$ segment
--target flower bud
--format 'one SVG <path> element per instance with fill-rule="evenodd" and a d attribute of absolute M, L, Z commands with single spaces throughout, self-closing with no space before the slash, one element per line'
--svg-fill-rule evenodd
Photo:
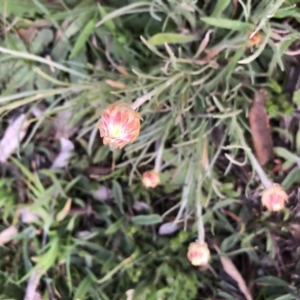
<path fill-rule="evenodd" d="M 147 171 L 143 173 L 142 181 L 144 186 L 147 188 L 155 188 L 159 183 L 160 185 L 160 180 L 159 173 L 158 173 L 153 170 L 151 171 Z"/>
<path fill-rule="evenodd" d="M 138 137 L 140 130 L 140 114 L 131 108 L 129 104 L 125 103 L 118 102 L 108 106 L 103 112 L 101 118 L 98 123 L 98 127 L 100 131 L 100 136 L 103 137 L 103 141 L 104 145 L 108 144 L 113 147 L 122 149 L 126 144 L 131 143 Z"/>
<path fill-rule="evenodd" d="M 288 196 L 282 187 L 278 184 L 274 184 L 269 188 L 268 188 L 263 191 L 261 201 L 262 201 L 262 205 L 266 207 L 268 210 L 273 211 L 279 211 L 283 209 L 285 205 L 285 203 L 288 199 Z"/>
<path fill-rule="evenodd" d="M 192 265 L 197 266 L 205 266 L 207 265 L 210 258 L 210 252 L 206 243 L 201 243 L 197 241 L 192 243 L 189 246 L 187 256 Z"/>
<path fill-rule="evenodd" d="M 250 39 L 251 33 L 247 35 L 248 42 L 249 46 L 258 46 L 262 43 L 263 39 L 263 34 L 260 32 L 256 32 L 258 33 L 255 33 Z"/>

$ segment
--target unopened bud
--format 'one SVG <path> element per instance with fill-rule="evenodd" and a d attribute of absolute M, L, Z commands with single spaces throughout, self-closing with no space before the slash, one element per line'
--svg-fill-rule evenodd
<path fill-rule="evenodd" d="M 108 106 L 103 112 L 101 118 L 98 123 L 98 127 L 100 131 L 100 136 L 103 137 L 103 141 L 104 145 L 108 144 L 113 147 L 122 149 L 126 144 L 131 143 L 138 137 L 140 130 L 140 114 L 131 108 L 129 104 L 125 103 L 118 102 Z"/>
<path fill-rule="evenodd" d="M 262 43 L 263 39 L 263 34 L 260 32 L 255 33 L 252 37 L 251 36 L 250 38 L 251 34 L 248 34 L 247 37 L 249 46 L 258 46 Z"/>
<path fill-rule="evenodd" d="M 187 256 L 192 265 L 197 266 L 205 266 L 207 265 L 210 258 L 210 251 L 206 243 L 201 243 L 197 241 L 192 243 L 189 246 Z"/>
<path fill-rule="evenodd" d="M 262 205 L 266 207 L 268 210 L 273 211 L 278 211 L 282 210 L 285 206 L 285 202 L 288 200 L 288 196 L 282 187 L 278 184 L 274 184 L 269 188 L 268 188 L 263 191 L 261 201 L 262 201 Z"/>
<path fill-rule="evenodd" d="M 159 173 L 158 173 L 153 170 L 151 171 L 147 171 L 143 173 L 142 181 L 144 186 L 147 188 L 155 188 L 159 183 L 160 185 L 160 180 Z"/>

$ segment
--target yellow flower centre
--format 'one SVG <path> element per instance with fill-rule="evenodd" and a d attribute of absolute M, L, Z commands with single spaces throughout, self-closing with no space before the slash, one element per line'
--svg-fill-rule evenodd
<path fill-rule="evenodd" d="M 275 203 L 277 204 L 273 204 L 273 210 L 276 211 L 281 210 L 281 208 L 282 208 L 280 203 Z"/>
<path fill-rule="evenodd" d="M 113 138 L 119 138 L 122 134 L 122 129 L 120 125 L 113 125 L 109 133 L 110 133 L 110 137 Z"/>

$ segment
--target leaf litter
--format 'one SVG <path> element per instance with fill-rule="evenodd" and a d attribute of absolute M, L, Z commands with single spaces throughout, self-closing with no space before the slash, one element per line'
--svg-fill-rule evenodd
<path fill-rule="evenodd" d="M 9 242 L 18 234 L 18 230 L 16 226 L 13 225 L 9 227 L 0 232 L 0 245 L 3 245 Z"/>
<path fill-rule="evenodd" d="M 24 138 L 27 132 L 30 123 L 27 119 L 25 114 L 22 114 L 10 122 L 9 126 L 6 129 L 4 135 L 1 140 L 0 143 L 0 162 L 5 163 L 6 163 L 10 156 L 19 148 L 20 144 L 20 143 Z"/>
<path fill-rule="evenodd" d="M 260 89 L 256 94 L 249 112 L 249 121 L 252 135 L 252 139 L 255 151 L 256 156 L 260 164 L 264 165 L 270 161 L 274 157 L 273 142 L 271 134 L 271 129 L 269 123 L 269 119 L 268 115 L 266 111 L 266 93 L 267 93 L 265 89 Z"/>
<path fill-rule="evenodd" d="M 46 232 L 41 241 L 36 237 L 37 249 L 29 248 L 31 254 L 44 253 L 59 239 L 59 246 L 40 260 L 51 261 L 49 276 L 43 276 L 41 287 L 38 280 L 29 280 L 30 299 L 39 286 L 43 297 L 52 296 L 48 284 L 55 286 L 55 294 L 60 298 L 68 298 L 63 292 L 68 285 L 70 295 L 82 293 L 80 299 L 98 297 L 108 298 L 115 293 L 115 283 L 90 284 L 91 279 L 111 278 L 118 270 L 117 283 L 124 288 L 119 293 L 131 299 L 133 291 L 138 300 L 142 290 L 147 296 L 163 299 L 175 292 L 177 299 L 195 299 L 200 294 L 209 299 L 213 292 L 217 300 L 225 295 L 237 300 L 237 293 L 229 291 L 208 272 L 201 274 L 186 263 L 185 245 L 196 238 L 197 218 L 191 217 L 200 202 L 206 203 L 202 209 L 206 236 L 208 243 L 214 238 L 228 238 L 227 230 L 235 234 L 237 222 L 241 228 L 239 236 L 232 242 L 234 251 L 245 251 L 249 243 L 262 264 L 256 271 L 275 275 L 297 283 L 295 268 L 290 267 L 297 258 L 297 243 L 291 240 L 286 230 L 289 220 L 300 214 L 297 206 L 298 194 L 294 192 L 284 214 L 271 215 L 261 209 L 250 178 L 239 183 L 239 153 L 231 158 L 231 166 L 236 163 L 232 173 L 225 155 L 222 151 L 223 136 L 233 132 L 236 125 L 247 132 L 248 127 L 244 119 L 250 107 L 245 99 L 249 89 L 256 90 L 265 85 L 267 69 L 261 62 L 262 57 L 268 64 L 279 65 L 279 56 L 269 44 L 247 65 L 236 65 L 232 59 L 237 48 L 245 46 L 241 40 L 253 24 L 258 24 L 264 12 L 264 6 L 240 1 L 218 1 L 198 7 L 194 0 L 179 4 L 169 0 L 168 6 L 160 1 L 144 2 L 117 7 L 106 0 L 107 13 L 99 18 L 98 11 L 87 1 L 79 6 L 67 2 L 68 12 L 61 6 L 55 11 L 51 2 L 41 0 L 36 14 L 28 11 L 33 20 L 37 15 L 44 18 L 49 28 L 57 34 L 48 46 L 42 43 L 43 31 L 20 32 L 29 47 L 28 53 L 14 51 L 14 60 L 23 63 L 47 62 L 55 82 L 67 79 L 71 89 L 79 83 L 67 74 L 70 70 L 89 74 L 88 80 L 93 83 L 88 95 L 77 95 L 76 103 L 69 109 L 67 99 L 72 101 L 74 94 L 59 95 L 66 105 L 60 103 L 53 109 L 61 110 L 50 125 L 43 126 L 51 117 L 47 117 L 20 160 L 27 172 L 20 180 L 24 181 L 24 202 L 42 206 L 50 212 L 44 227 Z M 96 110 L 118 100 L 132 101 L 137 99 L 145 104 L 139 109 L 145 118 L 141 134 L 136 143 L 126 146 L 123 152 L 106 151 L 100 140 L 90 133 L 93 124 L 93 113 L 84 116 L 79 135 L 72 119 L 77 114 L 76 109 L 83 107 Z M 139 181 L 139 172 L 151 165 L 152 147 L 161 131 L 166 132 L 167 138 L 164 154 L 170 156 L 166 165 L 167 173 L 178 174 L 175 185 L 171 177 L 155 190 L 145 192 Z M 266 167 L 273 154 L 266 142 L 271 136 L 266 105 L 253 101 L 249 118 L 255 152 L 260 164 Z M 280 267 L 287 269 L 276 273 L 272 266 L 272 260 L 266 258 L 263 230 L 267 231 L 271 227 L 284 263 Z M 18 17 L 7 20 L 10 28 L 3 48 L 8 49 L 20 46 L 9 42 L 16 30 L 29 22 L 27 10 L 22 14 L 17 12 L 23 9 L 20 0 L 12 0 Z M 4 217 L 14 218 L 15 194 L 4 183 L 15 179 L 5 176 L 0 184 L 0 195 L 4 194 L 1 208 Z M 235 280 L 246 299 L 252 299 L 244 279 L 230 259 L 220 254 L 224 270 Z M 28 230 L 44 222 L 28 207 L 20 209 L 20 226 L 24 227 L 24 239 L 28 240 Z M 288 296 L 287 291 L 280 290 L 275 296 L 266 285 L 250 282 L 254 298 L 263 291 L 270 299 Z M 46 97 L 37 104 L 45 108 L 34 110 L 29 102 L 30 111 L 39 119 L 51 103 L 59 97 Z M 16 95 L 34 88 L 40 74 L 36 73 L 34 80 L 22 78 L 22 86 L 13 91 Z M 93 34 L 84 35 L 84 30 L 92 18 L 108 20 L 102 27 L 100 32 L 88 25 Z M 120 183 L 122 205 L 116 205 L 111 188 L 112 179 Z M 194 157 L 197 152 L 197 164 L 204 166 L 191 171 L 192 176 L 185 180 L 186 166 Z M 180 121 L 170 130 L 159 123 L 162 116 L 169 116 L 172 123 L 175 116 L 180 116 Z M 219 100 L 224 114 L 215 115 L 217 109 L 210 101 L 210 95 L 206 94 L 205 87 Z M 19 129 L 19 138 L 5 155 L 5 163 L 20 146 L 23 129 Z M 136 263 L 125 266 L 121 262 L 132 253 L 136 248 L 139 255 Z M 291 15 L 280 24 L 289 33 L 297 34 L 290 21 L 295 17 Z M 147 49 L 138 40 L 138 36 L 147 36 L 148 40 L 161 38 Z M 193 36 L 199 25 L 202 38 L 199 46 L 198 39 L 183 38 L 179 32 Z M 60 151 L 53 161 L 51 139 L 60 142 Z M 209 132 L 223 128 L 217 143 L 213 144 Z M 168 50 L 172 57 L 172 62 L 166 54 L 163 39 L 170 30 Z M 233 115 L 225 115 L 228 111 L 234 114 L 235 106 L 240 108 L 242 122 Z M 166 21 L 153 25 L 151 17 L 158 12 L 161 22 L 166 16 Z M 195 202 L 195 186 L 200 183 L 201 200 Z M 240 141 L 233 133 L 230 147 L 240 147 Z M 130 36 L 131 29 L 126 26 L 132 19 L 137 38 Z M 228 76 L 218 77 L 218 73 L 230 65 Z M 286 172 L 281 170 L 276 179 L 285 182 Z M 221 209 L 223 201 L 228 201 L 228 213 Z M 212 256 L 212 269 L 218 266 L 219 261 Z M 201 83 L 196 91 L 190 86 L 190 82 Z M 33 168 L 39 156 L 44 158 L 43 163 Z M 16 268 L 11 268 L 13 277 L 21 277 Z M 55 132 L 48 136 L 43 136 L 50 126 Z M 38 178 L 41 184 L 34 186 L 32 177 Z M 205 25 L 198 22 L 203 17 L 209 17 Z M 199 74 L 199 65 L 205 65 L 205 72 Z M 251 166 L 246 163 L 242 172 L 247 173 Z M 199 286 L 199 282 L 207 282 L 211 287 Z M 127 180 L 130 172 L 132 184 L 129 188 Z M 28 54 L 36 49 L 35 60 Z M 58 172 L 49 171 L 50 167 L 62 169 Z M 243 195 L 244 201 L 231 201 Z M 180 215 L 180 224 L 174 221 L 176 215 Z M 72 51 L 74 44 L 81 45 L 76 51 Z M 34 39 L 37 45 L 31 49 L 30 44 Z M 180 74 L 180 80 L 168 80 Z M 159 81 L 163 81 L 159 89 L 154 88 Z M 160 280 L 152 280 L 156 271 Z M 16 70 L 15 74 L 23 74 L 21 68 Z M 273 74 L 280 86 L 282 80 Z M 111 168 L 111 161 L 116 162 L 116 168 Z M 285 6 L 281 12 L 289 13 Z M 250 11 L 253 19 L 248 23 Z M 279 157 L 285 162 L 289 157 Z M 62 68 L 67 64 L 71 69 Z M 130 18 L 123 16 L 129 12 Z"/>
<path fill-rule="evenodd" d="M 251 300 L 253 299 L 249 290 L 243 278 L 240 273 L 230 259 L 222 254 L 221 251 L 217 245 L 214 245 L 214 247 L 218 253 L 219 254 L 222 265 L 226 273 L 236 281 L 240 290 L 244 295 L 247 300 Z"/>

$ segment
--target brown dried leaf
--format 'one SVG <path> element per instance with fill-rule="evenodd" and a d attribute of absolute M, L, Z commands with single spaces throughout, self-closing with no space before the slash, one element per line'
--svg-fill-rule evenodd
<path fill-rule="evenodd" d="M 113 171 L 111 167 L 88 167 L 86 171 L 89 176 L 106 175 L 110 174 Z"/>
<path fill-rule="evenodd" d="M 131 290 L 127 290 L 125 294 L 126 294 L 126 300 L 132 300 L 133 298 L 134 293 L 134 289 L 129 289 Z"/>
<path fill-rule="evenodd" d="M 212 30 L 208 30 L 205 35 L 204 39 L 201 42 L 198 50 L 197 53 L 196 57 L 198 57 L 206 48 L 210 40 L 210 34 L 214 31 Z"/>
<path fill-rule="evenodd" d="M 106 201 L 113 199 L 113 194 L 112 190 L 103 185 L 99 185 L 96 190 L 92 191 L 92 195 L 95 200 Z"/>
<path fill-rule="evenodd" d="M 240 290 L 244 295 L 247 300 L 251 300 L 253 299 L 247 286 L 243 278 L 240 273 L 232 262 L 228 257 L 222 256 L 221 251 L 215 244 L 214 247 L 220 256 L 221 262 L 224 269 L 226 273 L 236 281 Z"/>
<path fill-rule="evenodd" d="M 202 167 L 203 167 L 205 171 L 207 171 L 209 167 L 209 163 L 208 148 L 208 144 L 207 139 L 206 137 L 202 137 L 202 154 L 201 161 Z"/>
<path fill-rule="evenodd" d="M 233 8 L 231 16 L 233 19 L 236 14 L 238 7 L 238 0 L 233 0 Z"/>
<path fill-rule="evenodd" d="M 31 27 L 27 28 L 19 28 L 17 31 L 22 40 L 28 45 L 31 43 L 36 34 L 38 30 L 38 29 L 34 27 Z"/>
<path fill-rule="evenodd" d="M 13 121 L 10 124 L 7 128 L 1 141 L 0 142 L 0 162 L 5 163 L 14 151 L 18 148 L 20 143 L 26 135 L 28 126 L 29 126 L 29 122 L 27 121 L 25 113 L 20 115 Z"/>
<path fill-rule="evenodd" d="M 39 219 L 39 215 L 31 211 L 29 208 L 25 207 L 23 209 L 22 207 L 19 211 L 21 219 L 21 221 L 25 224 L 31 224 L 37 222 Z"/>
<path fill-rule="evenodd" d="M 5 229 L 1 232 L 0 233 L 0 245 L 3 245 L 7 243 L 11 240 L 12 240 L 15 235 L 17 235 L 18 231 L 16 227 L 15 226 L 11 226 Z"/>
<path fill-rule="evenodd" d="M 36 291 L 39 284 L 40 278 L 40 270 L 36 270 L 32 272 L 30 277 L 28 281 L 25 295 L 24 300 L 34 300 L 39 298 L 36 298 Z"/>
<path fill-rule="evenodd" d="M 38 292 L 36 292 L 34 296 L 33 300 L 43 300 L 43 299 L 40 293 Z"/>
<path fill-rule="evenodd" d="M 274 157 L 273 144 L 271 134 L 271 130 L 269 124 L 269 119 L 265 108 L 266 102 L 266 90 L 261 88 L 256 95 L 249 113 L 249 121 L 252 132 L 252 139 L 256 155 L 258 160 L 261 165 L 265 165 L 268 161 Z"/>
<path fill-rule="evenodd" d="M 122 89 L 125 89 L 126 87 L 126 85 L 124 83 L 111 80 L 107 79 L 109 80 L 104 81 L 107 82 L 105 83 L 114 88 Z"/>
<path fill-rule="evenodd" d="M 297 241 L 300 241 L 300 225 L 296 223 L 293 223 L 289 225 L 289 231 Z"/>
<path fill-rule="evenodd" d="M 65 204 L 62 210 L 58 213 L 56 217 L 56 221 L 60 222 L 61 221 L 65 219 L 65 218 L 69 213 L 71 207 L 72 201 L 72 200 L 70 197 Z"/>
<path fill-rule="evenodd" d="M 74 144 L 68 139 L 61 137 L 60 140 L 61 148 L 60 152 L 53 162 L 51 168 L 55 169 L 68 167 L 67 166 L 68 164 L 73 152 L 74 148 Z"/>
<path fill-rule="evenodd" d="M 78 130 L 78 126 L 73 125 L 72 122 L 72 117 L 73 117 L 75 113 L 73 108 L 69 107 L 68 108 L 68 104 L 64 104 L 64 109 L 57 113 L 57 115 L 54 121 L 54 126 L 56 131 L 55 136 L 55 138 L 59 139 L 63 137 L 64 138 L 68 139 Z"/>
<path fill-rule="evenodd" d="M 120 66 L 116 66 L 117 71 L 122 75 L 126 75 L 125 76 L 129 75 L 128 71 L 124 68 L 126 67 Z"/>
<path fill-rule="evenodd" d="M 210 49 L 205 51 L 207 55 L 202 59 L 200 60 L 195 60 L 194 62 L 197 64 L 202 66 L 203 65 L 210 63 L 212 59 L 218 55 L 221 51 L 225 49 L 225 47 L 221 47 L 219 48 L 218 48 L 210 50 Z"/>
<path fill-rule="evenodd" d="M 177 231 L 181 228 L 181 225 L 177 223 L 173 222 L 169 222 L 162 224 L 159 228 L 159 235 L 167 235 L 172 234 Z"/>

